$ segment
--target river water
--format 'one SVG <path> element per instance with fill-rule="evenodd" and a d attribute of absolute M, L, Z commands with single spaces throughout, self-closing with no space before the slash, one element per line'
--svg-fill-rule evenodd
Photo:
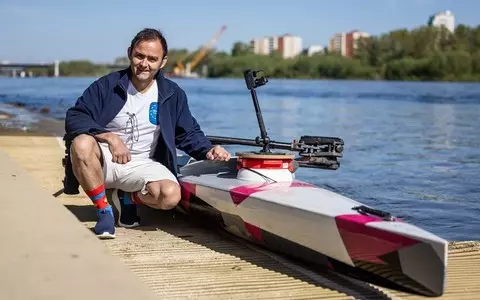
<path fill-rule="evenodd" d="M 480 84 L 361 81 L 320 81 L 271 79 L 268 85 L 260 88 L 258 94 L 268 133 L 273 140 L 288 142 L 303 135 L 333 136 L 342 138 L 346 144 L 339 170 L 300 169 L 296 178 L 316 184 L 380 209 L 387 211 L 449 240 L 480 240 Z M 243 80 L 229 79 L 214 79 L 182 80 L 178 79 L 178 83 L 186 90 L 192 112 L 208 135 L 217 135 L 253 138 L 260 134 L 251 98 Z M 62 119 L 66 110 L 95 78 L 0 78 L 0 110 L 10 110 L 4 103 L 15 102 L 25 103 L 28 109 L 37 110 L 48 107 L 47 117 Z M 25 115 L 18 122 L 9 126 L 29 126 L 38 119 Z M 245 149 L 237 146 L 228 148 L 231 152 Z"/>

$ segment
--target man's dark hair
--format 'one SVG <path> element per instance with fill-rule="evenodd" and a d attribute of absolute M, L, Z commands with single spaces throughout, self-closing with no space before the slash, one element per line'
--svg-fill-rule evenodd
<path fill-rule="evenodd" d="M 130 51 L 134 50 L 133 49 L 139 42 L 144 41 L 159 40 L 161 43 L 164 54 L 163 59 L 168 53 L 168 46 L 165 38 L 163 34 L 159 30 L 150 28 L 146 28 L 136 34 L 136 36 L 132 39 L 130 47 Z"/>

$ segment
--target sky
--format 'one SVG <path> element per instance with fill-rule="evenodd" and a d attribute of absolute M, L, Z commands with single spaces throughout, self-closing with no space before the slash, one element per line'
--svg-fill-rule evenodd
<path fill-rule="evenodd" d="M 186 48 L 193 51 L 209 41 L 223 24 L 228 27 L 214 47 L 221 51 L 230 51 L 232 46 L 236 41 L 247 42 L 253 38 L 289 33 L 302 37 L 304 49 L 311 45 L 327 45 L 330 37 L 337 32 L 346 32 L 356 29 L 376 35 L 400 28 L 412 29 L 426 24 L 429 16 L 438 11 L 451 10 L 455 16 L 455 22 L 473 26 L 479 25 L 480 1 L 476 0 L 259 0 L 222 1 L 218 0 L 151 1 L 147 0 L 126 1 L 122 0 L 22 0 L 0 0 L 0 61 L 6 60 L 11 62 L 24 63 L 50 62 L 54 60 L 86 60 L 110 63 L 117 57 L 125 55 L 131 40 L 137 32 L 146 27 L 159 28 L 165 35 L 170 48 Z"/>

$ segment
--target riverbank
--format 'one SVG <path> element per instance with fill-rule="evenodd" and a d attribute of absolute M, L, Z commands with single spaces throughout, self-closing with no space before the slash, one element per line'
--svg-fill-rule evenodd
<path fill-rule="evenodd" d="M 5 113 L 5 112 L 0 111 L 0 121 L 3 120 L 8 120 L 12 118 L 13 116 L 13 115 Z"/>
<path fill-rule="evenodd" d="M 32 112 L 23 107 L 19 107 L 11 104 L 4 104 L 0 103 L 0 135 L 14 135 L 19 134 L 27 136 L 58 136 L 62 137 L 64 134 L 64 122 L 61 120 L 57 120 L 52 118 L 47 115 L 43 115 Z"/>

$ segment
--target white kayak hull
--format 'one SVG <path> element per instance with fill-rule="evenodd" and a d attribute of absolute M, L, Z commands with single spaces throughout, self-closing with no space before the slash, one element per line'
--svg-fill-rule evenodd
<path fill-rule="evenodd" d="M 182 198 L 180 205 L 189 214 L 205 213 L 217 221 L 228 231 L 243 238 L 308 262 L 359 275 L 363 278 L 379 279 L 425 295 L 438 296 L 444 293 L 448 246 L 447 241 L 414 225 L 398 220 L 390 221 L 374 215 L 362 214 L 352 208 L 362 206 L 361 203 L 311 184 L 296 180 L 275 182 L 240 180 L 235 166 L 236 157 L 227 163 L 206 161 L 190 163 L 180 169 L 179 181 L 182 188 Z"/>

